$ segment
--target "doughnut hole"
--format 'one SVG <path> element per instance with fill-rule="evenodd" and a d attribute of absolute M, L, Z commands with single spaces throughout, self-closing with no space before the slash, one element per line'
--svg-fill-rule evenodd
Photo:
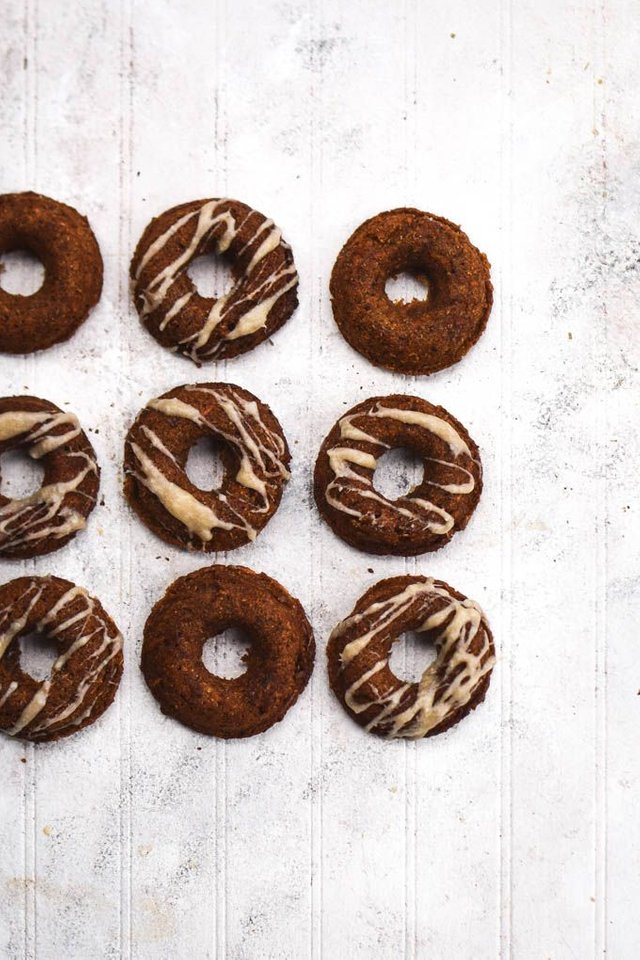
<path fill-rule="evenodd" d="M 224 257 L 210 251 L 193 259 L 187 268 L 187 273 L 195 286 L 199 296 L 210 299 L 218 299 L 229 293 L 234 284 L 233 273 L 229 261 Z"/>
<path fill-rule="evenodd" d="M 24 450 L 16 449 L 4 452 L 0 457 L 0 494 L 10 499 L 22 499 L 36 492 L 42 485 L 44 474 L 44 468 L 40 462 L 29 457 Z"/>
<path fill-rule="evenodd" d="M 392 645 L 389 660 L 389 667 L 397 678 L 410 683 L 419 682 L 424 672 L 435 659 L 437 655 L 437 650 L 434 642 L 427 632 L 407 631 Z"/>
<path fill-rule="evenodd" d="M 26 250 L 15 250 L 0 255 L 0 288 L 8 294 L 27 297 L 36 293 L 43 286 L 45 275 L 45 267 L 37 256 Z"/>
<path fill-rule="evenodd" d="M 203 646 L 202 661 L 205 667 L 209 672 L 217 677 L 225 679 L 235 679 L 245 673 L 247 668 L 246 659 L 251 644 L 251 640 L 247 632 L 241 627 L 230 627 L 219 634 L 206 640 Z"/>
<path fill-rule="evenodd" d="M 54 663 L 58 657 L 60 652 L 55 641 L 51 638 L 41 633 L 34 631 L 19 638 L 20 666 L 23 671 L 37 681 L 42 681 L 48 678 L 51 674 Z"/>
<path fill-rule="evenodd" d="M 373 486 L 376 491 L 391 502 L 407 495 L 421 482 L 424 471 L 422 460 L 415 452 L 405 447 L 389 449 L 379 457 L 373 479 Z"/>
<path fill-rule="evenodd" d="M 187 476 L 198 489 L 209 492 L 217 490 L 221 487 L 225 474 L 225 470 L 221 454 L 222 450 L 222 443 L 211 436 L 203 436 L 190 448 L 185 469 Z"/>
<path fill-rule="evenodd" d="M 391 276 L 386 280 L 385 291 L 387 297 L 392 303 L 407 304 L 417 301 L 427 302 L 429 295 L 429 281 L 425 274 L 416 270 L 408 269 Z"/>

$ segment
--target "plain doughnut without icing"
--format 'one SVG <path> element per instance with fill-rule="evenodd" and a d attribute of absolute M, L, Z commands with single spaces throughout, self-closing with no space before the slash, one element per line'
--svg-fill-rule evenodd
<path fill-rule="evenodd" d="M 189 202 L 172 208 L 150 222 L 139 241 L 131 265 L 134 299 L 141 320 L 160 344 L 187 357 L 199 365 L 206 360 L 231 358 L 247 351 L 268 338 L 286 322 L 296 308 L 298 279 L 291 249 L 273 221 L 239 201 L 228 199 L 210 199 Z M 230 291 L 215 299 L 201 296 L 188 274 L 188 267 L 196 257 L 211 252 L 223 257 L 230 265 L 234 282 Z"/>
<path fill-rule="evenodd" d="M 479 606 L 443 582 L 424 576 L 400 576 L 378 582 L 359 599 L 352 613 L 333 630 L 327 648 L 330 683 L 336 695 L 352 718 L 367 730 L 389 739 L 398 738 L 416 739 L 432 736 L 451 727 L 477 706 L 485 698 L 495 660 L 494 642 L 487 622 Z M 389 660 L 392 644 L 408 631 L 421 632 L 436 649 L 436 657 L 417 683 L 402 681 L 390 670 Z"/>
<path fill-rule="evenodd" d="M 85 319 L 100 297 L 103 277 L 103 262 L 96 239 L 86 218 L 72 207 L 32 192 L 0 195 L 0 254 L 21 250 L 30 252 L 40 260 L 46 271 L 41 289 L 28 296 L 10 293 L 0 288 L 0 353 L 25 354 L 44 349 L 69 338 Z"/>

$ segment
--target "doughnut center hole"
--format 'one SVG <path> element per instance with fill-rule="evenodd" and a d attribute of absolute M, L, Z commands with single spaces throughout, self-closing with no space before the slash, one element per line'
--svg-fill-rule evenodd
<path fill-rule="evenodd" d="M 212 437 L 206 436 L 198 440 L 191 448 L 189 452 L 185 469 L 188 477 L 198 489 L 209 492 L 220 489 L 224 476 L 224 468 L 221 456 L 221 443 Z"/>
<path fill-rule="evenodd" d="M 60 652 L 54 640 L 40 633 L 34 631 L 19 638 L 20 658 L 20 666 L 23 671 L 39 682 L 48 678 L 51 674 L 54 663 L 58 657 Z"/>
<path fill-rule="evenodd" d="M 10 499 L 22 499 L 36 492 L 42 485 L 44 474 L 44 469 L 40 462 L 31 458 L 22 450 L 10 450 L 0 455 L 0 493 Z"/>
<path fill-rule="evenodd" d="M 408 495 L 421 481 L 423 473 L 423 466 L 422 461 L 416 453 L 408 448 L 401 447 L 388 450 L 378 459 L 373 478 L 373 485 L 375 490 L 387 499 L 392 501 Z"/>
<path fill-rule="evenodd" d="M 396 677 L 404 681 L 412 683 L 419 681 L 425 671 L 436 658 L 438 651 L 426 632 L 407 631 L 392 645 L 389 660 L 389 667 Z"/>
<path fill-rule="evenodd" d="M 230 264 L 225 258 L 214 253 L 206 253 L 193 259 L 186 270 L 200 296 L 210 299 L 218 299 L 229 293 L 233 286 L 234 280 Z"/>
<path fill-rule="evenodd" d="M 429 283 L 426 275 L 417 272 L 403 271 L 388 278 L 385 285 L 385 292 L 389 300 L 395 303 L 409 304 L 416 301 L 427 301 L 429 296 Z"/>
<path fill-rule="evenodd" d="M 245 673 L 247 668 L 246 659 L 251 644 L 251 640 L 247 632 L 241 627 L 230 627 L 219 634 L 206 640 L 203 646 L 202 661 L 205 667 L 211 674 L 224 679 L 234 679 Z"/>
<path fill-rule="evenodd" d="M 33 254 L 24 250 L 16 250 L 0 255 L 0 288 L 11 295 L 32 296 L 42 287 L 45 276 L 45 268 L 41 261 Z"/>

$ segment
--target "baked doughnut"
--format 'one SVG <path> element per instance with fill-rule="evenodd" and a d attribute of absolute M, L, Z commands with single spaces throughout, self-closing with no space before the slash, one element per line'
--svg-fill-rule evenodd
<path fill-rule="evenodd" d="M 424 576 L 399 576 L 378 582 L 359 599 L 352 613 L 333 630 L 327 648 L 330 683 L 336 695 L 350 715 L 367 730 L 387 738 L 417 739 L 442 732 L 458 722 L 484 699 L 496 659 L 492 634 L 480 607 L 443 582 Z M 436 649 L 436 656 L 417 683 L 403 682 L 389 668 L 390 647 L 406 631 L 419 631 Z"/>
<path fill-rule="evenodd" d="M 9 498 L 2 495 L 0 485 L 0 556 L 10 558 L 28 558 L 49 553 L 65 545 L 86 525 L 86 519 L 95 506 L 99 485 L 99 469 L 93 448 L 74 414 L 64 412 L 52 403 L 36 397 L 23 396 L 0 398 L 0 454 L 12 449 L 24 448 L 30 457 L 41 462 L 44 468 L 43 486 L 25 498 Z"/>
<path fill-rule="evenodd" d="M 127 435 L 125 447 L 125 496 L 142 521 L 161 538 L 177 546 L 209 552 L 229 550 L 253 541 L 277 509 L 289 474 L 290 453 L 281 426 L 269 407 L 247 391 L 233 384 L 203 383 L 180 386 L 149 402 L 139 415 Z M 190 448 L 205 435 L 221 442 L 220 453 L 224 474 L 220 489 L 208 491 L 199 489 L 188 477 L 185 468 Z"/>
<path fill-rule="evenodd" d="M 347 412 L 334 426 L 322 445 L 315 466 L 314 493 L 319 511 L 337 535 L 353 546 L 370 553 L 408 556 L 436 550 L 448 542 L 456 531 L 465 527 L 479 499 L 482 488 L 482 469 L 478 448 L 463 426 L 443 408 L 435 406 L 416 396 L 391 395 L 363 401 Z M 392 501 L 376 491 L 373 484 L 378 459 L 385 450 L 401 447 L 409 448 L 423 460 L 423 475 L 421 483 L 404 496 Z"/>
<path fill-rule="evenodd" d="M 139 241 L 131 265 L 135 305 L 142 321 L 159 343 L 184 355 L 199 365 L 206 360 L 231 358 L 247 351 L 268 338 L 286 322 L 296 308 L 298 278 L 291 250 L 273 221 L 239 201 L 228 199 L 211 199 L 188 202 L 172 208 L 150 222 Z M 230 264 L 234 285 L 228 293 L 216 299 L 201 296 L 186 271 L 196 256 L 215 252 Z"/>
<path fill-rule="evenodd" d="M 113 701 L 123 670 L 122 636 L 98 600 L 71 582 L 54 576 L 17 578 L 0 586 L 0 730 L 10 735 L 36 742 L 52 741 L 69 735 L 95 722 Z M 14 641 L 33 632 L 55 641 L 59 653 L 48 676 L 44 681 L 36 680 L 21 669 L 19 645 Z"/>
<path fill-rule="evenodd" d="M 32 192 L 0 195 L 0 255 L 19 250 L 28 251 L 40 260 L 45 270 L 44 282 L 36 292 L 28 296 L 12 294 L 0 288 L 0 351 L 12 354 L 24 354 L 47 348 L 70 337 L 81 324 L 98 301 L 102 290 L 103 262 L 96 239 L 86 218 L 69 206 Z"/>
<path fill-rule="evenodd" d="M 485 328 L 492 304 L 493 295 L 487 258 L 474 246 L 459 227 L 443 218 L 411 208 L 401 208 L 378 214 L 358 227 L 341 250 L 333 269 L 330 286 L 334 316 L 339 329 L 351 346 L 374 364 L 404 374 L 430 374 L 458 362 L 477 341 Z M 428 298 L 407 303 L 391 301 L 385 291 L 386 280 L 404 272 L 428 283 Z"/>
<path fill-rule="evenodd" d="M 197 731 L 222 738 L 247 737 L 262 732 L 281 720 L 306 686 L 313 667 L 315 648 L 312 631 L 301 605 L 274 579 L 244 567 L 212 565 L 175 580 L 154 607 L 145 625 L 141 667 L 148 685 L 164 713 Z M 202 660 L 204 642 L 232 626 L 243 627 L 252 643 L 244 658 L 247 671 L 237 678 L 225 679 L 209 673 Z"/>

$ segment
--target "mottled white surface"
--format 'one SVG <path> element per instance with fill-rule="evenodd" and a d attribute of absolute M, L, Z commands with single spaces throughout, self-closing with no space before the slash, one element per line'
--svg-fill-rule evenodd
<path fill-rule="evenodd" d="M 634 0 L 453 0 L 445 3 L 385 0 L 120 0 L 3 0 L 1 5 L 0 190 L 32 188 L 73 204 L 91 218 L 105 258 L 105 289 L 100 305 L 72 341 L 31 358 L 0 358 L 2 394 L 34 392 L 78 413 L 100 455 L 104 501 L 74 545 L 36 562 L 0 564 L 2 580 L 30 571 L 68 576 L 98 594 L 125 634 L 127 669 L 117 702 L 102 720 L 78 737 L 38 750 L 1 738 L 0 957 L 48 960 L 211 958 L 235 960 L 497 960 L 636 959 L 640 946 L 640 723 L 638 433 L 640 338 L 638 122 L 640 21 Z M 122 441 L 128 425 L 145 400 L 183 382 L 204 377 L 234 380 L 272 404 L 294 452 L 293 477 L 280 510 L 256 543 L 227 557 L 280 579 L 304 604 L 315 629 L 319 656 L 310 686 L 283 722 L 262 736 L 236 744 L 210 741 L 162 717 L 137 668 L 143 620 L 168 583 L 204 561 L 162 545 L 129 514 L 120 495 Z M 312 507 L 310 471 L 319 443 L 340 412 L 370 394 L 407 390 L 444 405 L 463 421 L 482 448 L 487 488 L 469 529 L 438 555 L 412 560 L 368 558 L 339 542 Z M 236 360 L 200 370 L 163 350 L 142 330 L 130 302 L 126 269 L 134 245 L 149 217 L 182 200 L 228 194 L 272 215 L 292 244 L 301 276 L 300 309 L 273 341 Z M 361 732 L 335 702 L 327 683 L 323 649 L 330 629 L 377 578 L 414 570 L 442 577 L 483 604 L 494 627 L 500 657 L 487 703 L 453 731 L 431 741 L 387 744 Z M 329 271 L 342 242 L 366 216 L 407 203 L 459 221 L 492 261 L 497 300 L 486 334 L 461 365 L 425 380 L 376 370 L 348 348 L 333 325 L 328 296 Z"/>

